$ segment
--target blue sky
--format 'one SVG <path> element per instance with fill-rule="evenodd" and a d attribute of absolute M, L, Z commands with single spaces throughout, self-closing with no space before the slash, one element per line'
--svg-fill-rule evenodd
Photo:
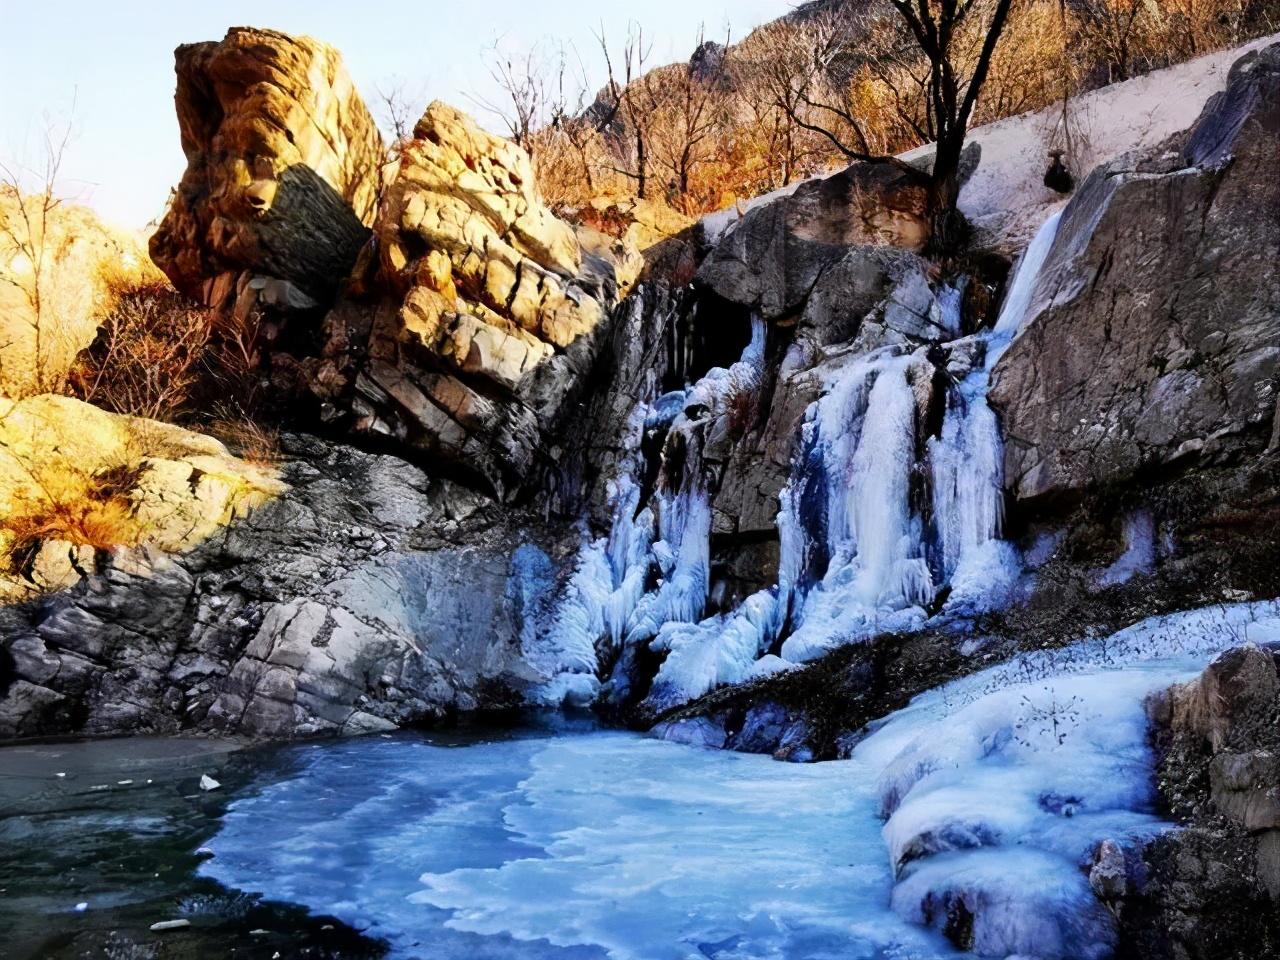
<path fill-rule="evenodd" d="M 341 49 L 357 86 L 371 99 L 375 87 L 398 77 L 429 99 L 441 98 L 477 113 L 464 93 L 493 93 L 481 53 L 496 40 L 517 51 L 538 43 L 575 45 L 591 68 L 596 64 L 592 33 L 602 21 L 607 34 L 621 37 L 631 20 L 639 21 L 652 37 L 654 63 L 684 59 L 690 53 L 700 24 L 716 39 L 730 26 L 735 37 L 791 8 L 792 0 L 651 0 L 593 4 L 563 0 L 420 0 L 410 3 L 381 0 L 297 0 L 117 2 L 0 0 L 0 161 L 30 164 L 39 162 L 46 116 L 58 125 L 72 119 L 74 130 L 61 189 L 121 226 L 140 227 L 161 213 L 170 186 L 176 183 L 184 166 L 173 109 L 172 49 L 180 43 L 219 38 L 230 25 L 252 24 L 315 36 Z"/>

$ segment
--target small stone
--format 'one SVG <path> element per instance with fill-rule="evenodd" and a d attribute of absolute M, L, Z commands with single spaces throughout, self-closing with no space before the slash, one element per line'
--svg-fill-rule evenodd
<path fill-rule="evenodd" d="M 1113 901 L 1122 897 L 1128 892 L 1128 874 L 1125 854 L 1122 848 L 1114 840 L 1104 840 L 1095 853 L 1095 861 L 1089 875 L 1089 883 L 1095 894 L 1105 901 Z"/>
<path fill-rule="evenodd" d="M 75 905 L 74 910 L 77 912 L 85 912 L 88 908 L 89 904 L 86 902 L 80 902 Z"/>
<path fill-rule="evenodd" d="M 190 921 L 187 919 L 178 919 L 174 920 L 163 921 L 152 924 L 149 929 L 152 932 L 161 932 L 186 928 L 190 926 Z"/>
<path fill-rule="evenodd" d="M 200 789 L 204 791 L 211 791 L 221 788 L 221 783 L 207 774 L 202 774 L 199 784 Z"/>

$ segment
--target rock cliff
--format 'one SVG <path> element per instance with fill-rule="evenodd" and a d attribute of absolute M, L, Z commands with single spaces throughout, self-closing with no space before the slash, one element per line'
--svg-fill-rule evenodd
<path fill-rule="evenodd" d="M 518 636 L 526 605 L 511 584 L 516 548 L 532 538 L 554 547 L 555 535 L 535 531 L 470 491 L 426 475 L 396 457 L 370 455 L 311 439 L 284 438 L 283 488 L 270 500 L 183 553 L 145 547 L 93 552 L 93 563 L 76 573 L 68 590 L 0 610 L 0 629 L 5 637 L 0 696 L 0 735 L 162 733 L 201 730 L 268 738 L 361 733 L 516 705 L 521 687 L 538 678 L 521 660 Z"/>
<path fill-rule="evenodd" d="M 634 277 L 634 254 L 590 230 L 574 228 L 554 216 L 538 197 L 532 164 L 523 150 L 480 129 L 471 119 L 439 102 L 430 105 L 401 149 L 398 170 L 383 199 L 375 228 L 379 262 L 370 266 L 369 298 L 340 301 L 328 318 L 322 360 L 309 369 L 310 388 L 358 433 L 389 437 L 436 460 L 465 469 L 499 495 L 521 487 L 547 467 L 549 446 L 565 410 L 578 398 L 597 357 L 611 311 Z"/>
<path fill-rule="evenodd" d="M 1003 357 L 993 376 L 992 402 L 1002 416 L 1006 438 L 1005 468 L 1011 493 L 1020 500 L 1066 495 L 1076 497 L 1089 486 L 1124 483 L 1143 473 L 1257 455 L 1280 440 L 1280 317 L 1275 310 L 1280 291 L 1280 183 L 1274 175 L 1280 131 L 1280 47 L 1273 46 L 1245 56 L 1232 69 L 1226 91 L 1211 98 L 1195 126 L 1154 151 L 1117 160 L 1094 171 L 1068 206 L 1036 294 L 1043 310 Z"/>
<path fill-rule="evenodd" d="M 337 51 L 318 41 L 267 30 L 239 27 L 230 29 L 223 40 L 183 45 L 174 53 L 177 78 L 175 102 L 187 166 L 164 219 L 151 240 L 151 256 L 178 289 L 212 307 L 249 312 L 259 302 L 289 309 L 309 309 L 329 300 L 352 267 L 374 220 L 386 155 L 375 124 L 353 86 Z"/>

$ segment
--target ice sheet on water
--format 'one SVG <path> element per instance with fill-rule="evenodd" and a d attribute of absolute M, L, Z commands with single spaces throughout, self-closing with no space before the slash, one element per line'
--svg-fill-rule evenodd
<path fill-rule="evenodd" d="M 1111 922 L 1089 893 L 1080 862 L 1097 841 L 1161 829 L 1149 810 L 1151 770 L 1142 704 L 1145 693 L 1196 674 L 1219 650 L 1243 641 L 1280 640 L 1280 605 L 1260 602 L 1159 617 L 1064 650 L 1035 652 L 922 695 L 889 718 L 843 762 L 783 766 L 761 757 L 705 750 L 613 732 L 494 741 L 449 747 L 411 739 L 359 741 L 300 749 L 291 774 L 231 803 L 201 871 L 229 886 L 328 912 L 390 941 L 393 956 L 413 956 L 415 943 L 429 943 L 436 957 L 585 958 L 895 958 L 921 960 L 955 955 L 921 924 L 940 925 L 956 903 L 973 914 L 976 943 L 986 955 L 1095 960 L 1111 943 Z"/>
<path fill-rule="evenodd" d="M 420 956 L 419 943 L 437 960 L 473 960 L 477 957 L 654 960 L 777 958 L 781 960 L 936 960 L 957 955 L 937 935 L 900 920 L 889 907 L 890 876 L 879 834 L 872 777 L 854 763 L 780 766 L 768 758 L 699 749 L 616 732 L 445 746 L 410 740 L 355 741 L 302 750 L 296 773 L 232 804 L 210 846 L 217 854 L 200 869 L 225 885 L 307 905 L 389 939 L 392 957 Z"/>
<path fill-rule="evenodd" d="M 988 955 L 1023 953 L 1040 957 L 1088 960 L 1108 954 L 1114 935 L 1108 916 L 1093 900 L 1080 867 L 1098 841 L 1147 834 L 1165 826 L 1153 815 L 1153 773 L 1143 701 L 1150 693 L 1194 676 L 1217 652 L 1242 642 L 1280 640 L 1280 604 L 1270 602 L 1203 609 L 1146 620 L 1114 635 L 1088 640 L 1062 650 L 1035 652 L 930 691 L 891 717 L 855 749 L 854 758 L 879 773 L 879 792 L 890 859 L 901 880 L 894 894 L 894 906 L 905 919 L 942 924 L 951 904 L 962 903 L 975 917 L 974 936 Z"/>

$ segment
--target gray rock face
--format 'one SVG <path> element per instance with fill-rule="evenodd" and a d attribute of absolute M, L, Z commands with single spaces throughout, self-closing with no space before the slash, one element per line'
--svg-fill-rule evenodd
<path fill-rule="evenodd" d="M 1020 500 L 1078 492 L 1089 484 L 1125 481 L 1142 469 L 1181 462 L 1225 460 L 1264 449 L 1280 437 L 1280 311 L 1280 180 L 1275 173 L 1280 150 L 1280 44 L 1243 57 L 1233 68 L 1226 91 L 1210 100 L 1194 128 L 1149 155 L 1125 157 L 1094 171 L 1067 208 L 1035 296 L 1043 309 L 1003 357 L 995 370 L 991 398 L 1003 418 L 1006 435 L 1006 477 Z"/>
<path fill-rule="evenodd" d="M 919 249 L 924 239 L 912 230 L 903 237 L 887 226 L 883 232 L 867 218 L 888 217 L 902 207 L 901 216 L 914 226 L 917 217 L 923 231 L 923 191 L 907 184 L 901 174 L 891 178 L 887 168 L 852 167 L 829 178 L 803 183 L 794 193 L 751 209 L 712 250 L 697 273 L 696 283 L 731 302 L 757 310 L 767 321 L 789 316 L 801 306 L 825 271 L 845 257 L 852 245 L 885 244 L 907 249 Z M 877 200 L 863 199 L 869 180 L 874 180 Z"/>
<path fill-rule="evenodd" d="M 1280 947 L 1280 758 L 1280 652 L 1248 644 L 1223 653 L 1193 681 L 1170 688 L 1149 703 L 1158 755 L 1157 780 L 1163 804 L 1187 826 L 1125 853 L 1129 866 L 1130 882 L 1107 886 L 1127 955 L 1185 960 L 1273 956 Z"/>
<path fill-rule="evenodd" d="M 803 305 L 824 273 L 852 252 L 858 255 L 846 266 L 839 286 L 856 288 L 855 299 L 874 306 L 875 271 L 858 273 L 858 261 L 867 257 L 864 248 L 880 248 L 876 256 L 892 258 L 896 251 L 921 251 L 928 237 L 927 196 L 922 182 L 889 165 L 857 163 L 829 177 L 802 182 L 792 193 L 750 209 L 714 246 L 699 269 L 695 282 L 726 300 L 758 311 L 767 320 L 787 317 Z M 980 147 L 975 142 L 964 150 L 959 179 L 967 181 L 980 161 Z M 930 170 L 933 159 L 931 154 L 918 168 Z M 849 312 L 857 314 L 854 303 Z"/>
<path fill-rule="evenodd" d="M 518 641 L 521 601 L 511 590 L 512 557 L 519 543 L 535 536 L 516 514 L 500 514 L 492 503 L 447 481 L 433 480 L 399 460 L 294 438 L 286 452 L 296 458 L 284 471 L 292 489 L 187 555 L 118 554 L 101 573 L 38 604 L 4 609 L 0 703 L 0 736 L 209 730 L 274 738 L 330 733 L 359 733 L 436 720 L 448 714 L 510 706 L 531 673 L 521 660 Z M 535 537 L 554 548 L 555 534 L 538 531 Z"/>

